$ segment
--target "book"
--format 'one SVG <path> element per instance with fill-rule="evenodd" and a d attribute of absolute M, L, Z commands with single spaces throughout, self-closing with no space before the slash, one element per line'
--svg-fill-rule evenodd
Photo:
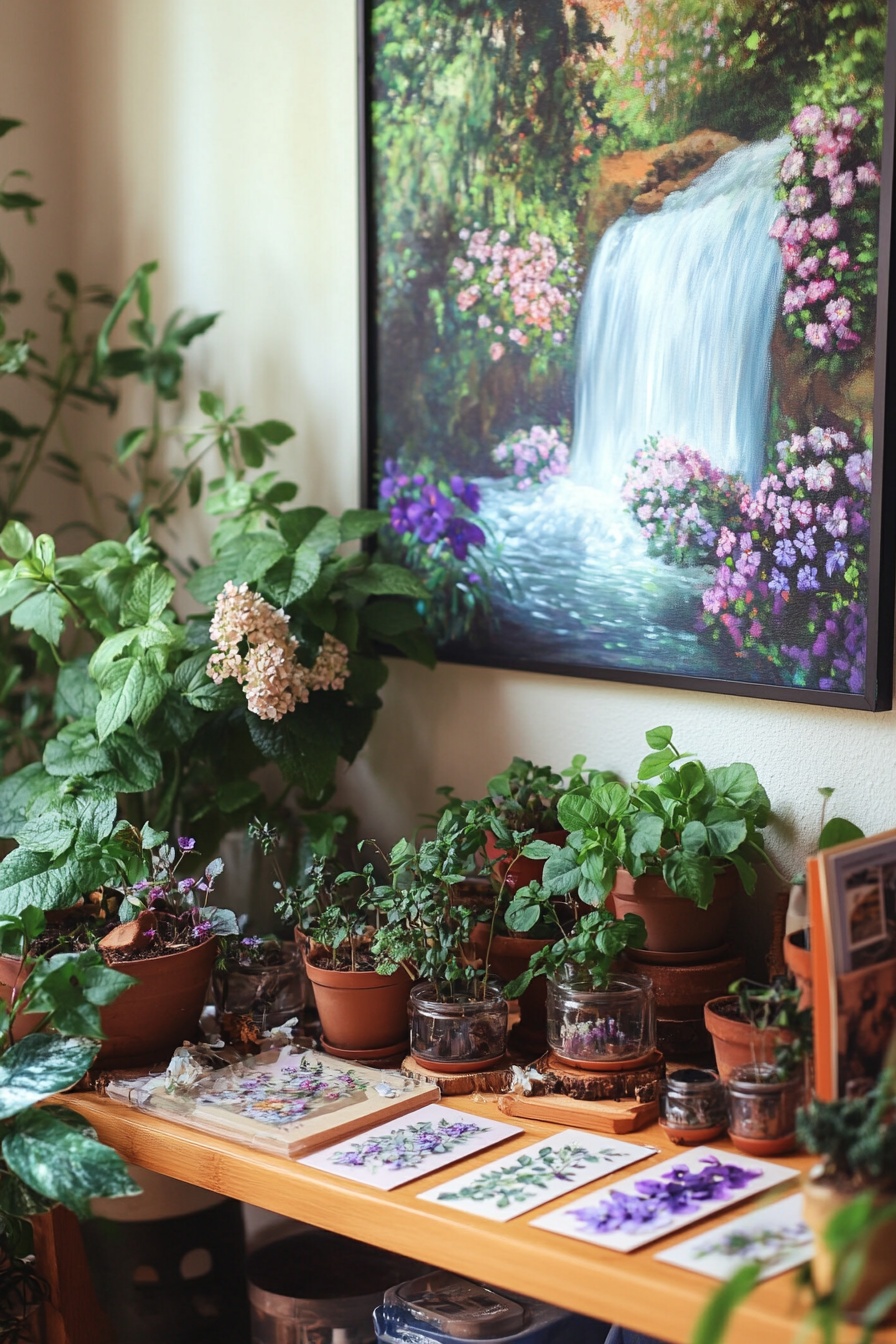
<path fill-rule="evenodd" d="M 807 889 L 809 902 L 815 1045 L 815 1091 L 821 1100 L 831 1100 L 863 1088 L 880 1073 L 896 1024 L 896 830 L 824 850 L 807 862 Z"/>

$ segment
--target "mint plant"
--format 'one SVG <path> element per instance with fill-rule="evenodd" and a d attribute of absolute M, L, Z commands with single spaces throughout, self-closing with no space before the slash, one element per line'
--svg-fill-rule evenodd
<path fill-rule="evenodd" d="M 575 892 L 588 905 L 600 905 L 612 889 L 618 869 L 623 867 L 635 878 L 646 873 L 661 876 L 671 890 L 705 909 L 712 902 L 715 879 L 730 866 L 735 867 L 748 894 L 755 889 L 757 864 L 769 861 L 760 832 L 770 818 L 769 799 L 752 766 L 743 762 L 710 769 L 672 745 L 672 728 L 664 725 L 645 734 L 651 750 L 639 767 L 637 782 L 628 788 L 613 782 L 595 781 L 586 792 L 567 793 L 558 803 L 558 820 L 570 834 L 565 847 L 548 857 L 543 880 L 553 895 Z"/>

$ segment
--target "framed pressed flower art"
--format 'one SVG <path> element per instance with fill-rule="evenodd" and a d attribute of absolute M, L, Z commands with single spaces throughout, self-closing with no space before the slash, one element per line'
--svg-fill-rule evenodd
<path fill-rule="evenodd" d="M 364 224 L 362 256 L 365 477 L 369 503 L 383 512 L 376 544 L 381 561 L 406 567 L 442 659 L 871 709 L 890 706 L 894 588 L 893 469 L 886 452 L 894 412 L 887 402 L 893 83 L 886 0 L 846 8 L 818 0 L 782 8 L 744 0 L 359 0 Z"/>

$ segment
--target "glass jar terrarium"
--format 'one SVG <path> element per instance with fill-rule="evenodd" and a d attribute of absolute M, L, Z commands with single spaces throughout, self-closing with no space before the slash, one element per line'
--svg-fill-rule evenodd
<path fill-rule="evenodd" d="M 250 1017 L 264 1030 L 280 1026 L 291 1019 L 300 1017 L 310 998 L 301 950 L 295 943 L 283 943 L 274 938 L 261 940 L 249 939 L 238 950 L 240 957 L 213 971 L 212 986 L 216 1009 L 219 1015 L 224 1012 Z"/>
<path fill-rule="evenodd" d="M 707 1142 L 719 1136 L 727 1127 L 728 1119 L 726 1090 L 717 1073 L 711 1070 L 695 1068 L 682 1068 L 668 1075 L 664 1081 L 659 1100 L 660 1109 L 659 1122 L 668 1137 L 675 1143 L 696 1144 Z"/>
<path fill-rule="evenodd" d="M 804 1085 L 802 1075 L 781 1080 L 777 1069 L 773 1065 L 751 1064 L 733 1068 L 727 1083 L 730 1138 L 739 1150 L 755 1156 L 772 1156 L 792 1151 L 796 1145 L 796 1114 L 803 1100 Z"/>
<path fill-rule="evenodd" d="M 481 999 L 457 992 L 449 998 L 438 998 L 435 986 L 427 981 L 415 986 L 411 991 L 408 1012 L 410 1024 L 410 1049 L 413 1057 L 437 1072 L 469 1072 L 480 1071 L 497 1065 L 505 1055 L 508 1011 L 506 1002 L 499 990 L 489 986 Z"/>
<path fill-rule="evenodd" d="M 611 973 L 604 988 L 594 989 L 588 976 L 570 976 L 562 980 L 549 978 L 547 988 L 547 1034 L 549 1046 L 561 1060 L 576 1067 L 593 1070 L 614 1070 L 635 1067 L 648 1059 L 656 1045 L 656 1007 L 652 984 L 648 977 L 633 973 Z"/>

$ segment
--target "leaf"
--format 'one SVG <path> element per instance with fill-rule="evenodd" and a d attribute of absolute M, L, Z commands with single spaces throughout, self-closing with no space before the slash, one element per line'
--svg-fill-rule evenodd
<path fill-rule="evenodd" d="M 272 531 L 250 533 L 225 547 L 212 566 L 199 569 L 187 584 L 188 591 L 198 600 L 211 606 L 228 580 L 238 586 L 243 583 L 253 584 L 286 553 L 286 548 L 280 535 Z"/>
<path fill-rule="evenodd" d="M 565 794 L 560 799 L 557 810 L 559 823 L 562 828 L 570 832 L 581 829 L 590 829 L 598 823 L 600 815 L 597 805 L 589 798 L 576 794 Z"/>
<path fill-rule="evenodd" d="M 732 853 L 730 857 L 731 862 L 739 874 L 742 884 L 747 895 L 752 895 L 757 882 L 757 875 L 753 866 L 738 853 Z"/>
<path fill-rule="evenodd" d="M 288 512 L 282 515 L 279 520 L 280 531 L 290 548 L 297 548 L 308 536 L 317 522 L 326 516 L 326 510 L 318 506 L 306 506 Z"/>
<path fill-rule="evenodd" d="M 12 1131 L 3 1140 L 2 1151 L 9 1168 L 26 1184 L 51 1200 L 63 1204 L 82 1218 L 90 1216 L 90 1199 L 100 1197 L 110 1198 L 141 1193 L 141 1189 L 132 1179 L 122 1158 L 112 1149 L 102 1144 L 88 1132 L 63 1121 L 57 1115 L 41 1110 L 34 1110 L 18 1116 Z"/>
<path fill-rule="evenodd" d="M 34 539 L 29 529 L 22 523 L 16 520 L 9 520 L 0 533 L 0 548 L 7 555 L 16 560 L 24 558 L 32 548 Z"/>
<path fill-rule="evenodd" d="M 836 817 L 830 819 L 824 826 L 818 841 L 818 849 L 821 850 L 852 841 L 864 838 L 864 834 L 859 828 L 849 821 L 843 818 Z"/>
<path fill-rule="evenodd" d="M 32 1033 L 16 1043 L 0 1057 L 0 1120 L 5 1120 L 79 1081 L 93 1062 L 99 1050 L 99 1042 L 79 1037 L 66 1037 L 53 1034 Z"/>
<path fill-rule="evenodd" d="M 6 1172 L 0 1182 L 0 1210 L 16 1218 L 28 1218 L 48 1212 L 53 1206 L 53 1202 L 30 1188 L 14 1172 Z"/>
<path fill-rule="evenodd" d="M 629 842 L 629 847 L 633 855 L 640 856 L 647 854 L 657 854 L 661 846 L 664 827 L 663 818 L 649 812 L 641 812 L 636 817 Z"/>
<path fill-rule="evenodd" d="M 676 755 L 672 748 L 667 747 L 660 750 L 652 752 L 645 757 L 640 764 L 638 772 L 639 782 L 655 778 L 663 773 L 672 761 L 676 759 Z"/>
<path fill-rule="evenodd" d="M 344 511 L 339 521 L 341 542 L 346 542 L 362 539 L 375 534 L 384 524 L 387 520 L 387 516 L 381 511 L 369 509 L 352 509 Z"/>
<path fill-rule="evenodd" d="M 116 459 L 119 463 L 125 462 L 146 443 L 150 435 L 150 429 L 143 427 L 137 427 L 125 432 L 117 440 L 114 447 Z"/>
<path fill-rule="evenodd" d="M 57 678 L 53 709 L 55 717 L 62 719 L 69 717 L 74 719 L 93 717 L 100 698 L 100 690 L 88 671 L 88 659 L 85 655 L 62 667 Z"/>
<path fill-rule="evenodd" d="M 534 972 L 527 969 L 514 979 L 504 986 L 504 995 L 506 999 L 518 999 L 530 985 L 534 977 Z"/>
<path fill-rule="evenodd" d="M 77 832 L 77 826 L 74 820 L 67 820 L 62 815 L 51 813 L 29 821 L 14 837 L 18 845 L 26 849 L 48 854 L 55 860 L 71 848 Z"/>
<path fill-rule="evenodd" d="M 199 467 L 195 467 L 189 474 L 187 480 L 187 487 L 189 504 L 192 508 L 197 504 L 201 496 L 203 485 L 203 475 L 202 471 Z"/>
<path fill-rule="evenodd" d="M 737 806 L 743 807 L 751 801 L 759 788 L 759 782 L 754 766 L 744 763 L 733 763 L 728 766 L 715 768 L 708 771 L 708 776 L 718 795 L 726 799 Z"/>
<path fill-rule="evenodd" d="M 673 734 L 673 730 L 671 726 L 665 725 L 648 731 L 645 735 L 647 744 L 653 751 L 660 751 L 671 745 Z"/>
<path fill-rule="evenodd" d="M 522 850 L 523 856 L 536 860 L 549 859 L 554 855 L 562 852 L 562 847 L 536 838 L 527 843 Z"/>
<path fill-rule="evenodd" d="M 303 543 L 292 558 L 291 574 L 282 605 L 287 606 L 309 591 L 315 582 L 321 570 L 321 556 L 309 543 Z"/>
<path fill-rule="evenodd" d="M 238 430 L 240 444 L 240 448 L 245 465 L 250 468 L 261 468 L 264 464 L 266 453 L 265 442 L 255 429 L 244 425 Z"/>
<path fill-rule="evenodd" d="M 513 901 L 507 908 L 505 915 L 507 926 L 514 932 L 523 933 L 527 932 L 537 924 L 541 916 L 541 909 L 538 904 L 524 901 Z"/>
<path fill-rule="evenodd" d="M 706 908 L 712 903 L 714 883 L 714 873 L 711 859 L 705 855 L 688 855 L 679 850 L 673 850 L 666 858 L 663 865 L 663 877 L 669 887 L 677 894 L 693 901 L 701 910 Z"/>
<path fill-rule="evenodd" d="M 214 313 L 196 317 L 174 330 L 173 335 L 178 345 L 185 347 L 192 343 L 192 341 L 206 332 L 215 324 L 221 313 Z"/>
<path fill-rule="evenodd" d="M 555 895 L 567 894 L 579 887 L 581 872 L 575 852 L 567 846 L 546 861 L 542 879 L 543 887 Z"/>
<path fill-rule="evenodd" d="M 13 130 L 20 127 L 24 124 L 22 121 L 12 118 L 0 118 L 0 139 Z"/>
<path fill-rule="evenodd" d="M 233 912 L 227 909 L 212 907 L 204 907 L 202 913 L 203 919 L 208 921 L 212 927 L 212 933 L 217 936 L 238 936 L 240 931 L 239 925 Z"/>
<path fill-rule="evenodd" d="M 9 838 L 24 825 L 31 811 L 41 800 L 54 801 L 58 798 L 59 781 L 48 774 L 41 763 L 31 763 L 0 781 L 0 837 Z"/>
<path fill-rule="evenodd" d="M 707 845 L 708 832 L 706 827 L 700 820 L 692 820 L 686 824 L 681 833 L 681 843 L 685 854 L 696 855 L 701 853 Z"/>
<path fill-rule="evenodd" d="M 200 392 L 198 400 L 200 409 L 203 413 L 216 420 L 224 419 L 225 413 L 225 408 L 223 400 L 211 391 L 204 390 Z"/>
<path fill-rule="evenodd" d="M 92 377 L 94 382 L 103 376 L 104 368 L 110 358 L 109 339 L 118 320 L 138 289 L 146 285 L 148 276 L 158 268 L 158 262 L 143 263 L 131 276 L 109 312 L 97 337 L 94 352 L 94 363 Z"/>
<path fill-rule="evenodd" d="M 408 570 L 396 565 L 374 562 L 359 574 L 352 575 L 346 579 L 346 586 L 356 592 L 374 595 L 398 595 L 428 600 L 430 595 L 417 578 Z"/>
<path fill-rule="evenodd" d="M 13 626 L 18 629 L 31 630 L 53 646 L 57 645 L 62 635 L 66 617 L 70 614 L 71 609 L 66 599 L 53 589 L 47 587 L 41 592 L 25 600 L 12 613 L 10 619 Z"/>
<path fill-rule="evenodd" d="M 296 431 L 288 423 L 274 419 L 270 419 L 258 423 L 254 427 L 254 431 L 267 443 L 274 446 L 279 446 L 295 436 Z"/>
<path fill-rule="evenodd" d="M 747 837 L 747 824 L 742 818 L 727 820 L 713 820 L 709 818 L 706 826 L 708 837 L 710 854 L 716 857 L 730 856 L 744 841 Z"/>
<path fill-rule="evenodd" d="M 410 601 L 399 598 L 392 599 L 386 598 L 367 603 L 359 614 L 362 625 L 375 635 L 385 638 L 421 629 L 423 625 L 423 618 Z"/>
<path fill-rule="evenodd" d="M 743 1265 L 713 1293 L 697 1321 L 690 1344 L 722 1344 L 731 1315 L 740 1303 L 744 1301 L 757 1283 L 763 1266 L 759 1263 L 751 1262 Z"/>
<path fill-rule="evenodd" d="M 161 616 L 167 607 L 176 587 L 176 579 L 160 563 L 154 563 L 139 570 L 124 590 L 121 607 L 121 624 L 126 627 L 144 626 Z"/>
<path fill-rule="evenodd" d="M 104 676 L 102 697 L 96 713 L 97 738 L 101 742 L 126 723 L 140 702 L 144 689 L 144 665 L 136 658 L 125 658 L 115 662 Z"/>
<path fill-rule="evenodd" d="M 313 548 L 319 555 L 323 559 L 329 556 L 341 542 L 339 522 L 329 514 L 324 514 L 314 525 L 304 540 L 304 545 Z"/>

